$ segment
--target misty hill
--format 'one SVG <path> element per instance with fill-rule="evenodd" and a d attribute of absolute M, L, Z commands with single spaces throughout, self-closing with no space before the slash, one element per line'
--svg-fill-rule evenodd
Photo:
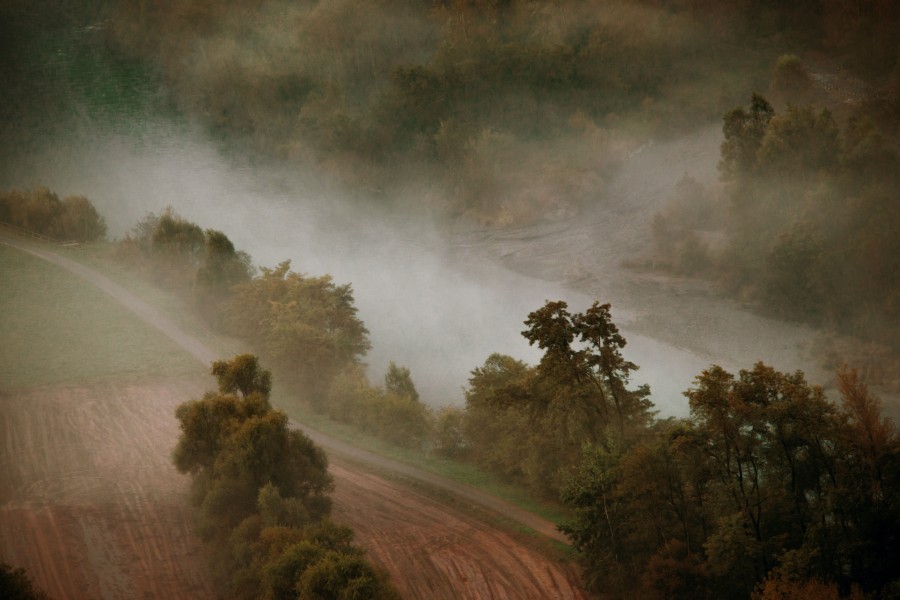
<path fill-rule="evenodd" d="M 148 64 L 160 74 L 179 109 L 226 136 L 251 142 L 263 150 L 318 169 L 384 200 L 406 195 L 441 209 L 499 224 L 529 220 L 551 211 L 573 211 L 600 200 L 630 138 L 679 134 L 715 120 L 756 91 L 768 91 L 777 57 L 792 52 L 823 66 L 822 73 L 843 68 L 873 83 L 883 117 L 896 117 L 898 76 L 896 43 L 900 11 L 893 2 L 873 1 L 850 4 L 829 0 L 793 3 L 759 0 L 700 1 L 599 0 L 425 2 L 381 0 L 363 5 L 346 1 L 208 3 L 198 0 L 170 0 L 154 3 L 109 3 L 106 41 L 121 55 Z"/>

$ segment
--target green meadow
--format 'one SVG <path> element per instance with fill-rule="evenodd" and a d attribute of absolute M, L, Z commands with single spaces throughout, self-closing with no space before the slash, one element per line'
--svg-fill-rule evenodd
<path fill-rule="evenodd" d="M 14 248 L 0 244 L 0 388 L 9 389 L 46 385 L 81 383 L 118 379 L 137 380 L 159 378 L 185 378 L 203 375 L 206 369 L 172 342 L 104 293 L 61 268 Z"/>

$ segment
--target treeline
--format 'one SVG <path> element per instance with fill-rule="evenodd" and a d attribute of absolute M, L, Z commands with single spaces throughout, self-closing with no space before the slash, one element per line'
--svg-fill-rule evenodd
<path fill-rule="evenodd" d="M 659 262 L 685 274 L 711 277 L 736 296 L 759 305 L 779 317 L 805 321 L 886 344 L 900 351 L 900 207 L 896 201 L 896 191 L 900 185 L 900 158 L 895 138 L 884 134 L 875 116 L 863 111 L 840 124 L 830 111 L 808 105 L 789 105 L 779 112 L 762 96 L 754 95 L 750 106 L 736 108 L 725 115 L 720 168 L 724 184 L 717 203 L 714 192 L 686 179 L 681 183 L 669 212 L 657 217 L 654 230 L 658 254 L 671 258 Z M 715 239 L 715 231 L 723 232 L 722 240 Z"/>
<path fill-rule="evenodd" d="M 179 292 L 190 292 L 204 315 L 215 325 L 220 322 L 219 312 L 222 304 L 230 295 L 232 285 L 251 280 L 255 272 L 251 257 L 245 251 L 239 251 L 223 232 L 211 229 L 204 229 L 174 212 L 170 206 L 159 215 L 149 213 L 134 225 L 124 238 L 116 244 L 115 256 L 158 284 Z"/>
<path fill-rule="evenodd" d="M 608 305 L 595 304 L 583 313 L 570 313 L 565 302 L 551 302 L 529 315 L 523 335 L 545 353 L 534 367 L 505 356 L 494 355 L 472 373 L 464 407 L 446 420 L 445 432 L 457 431 L 455 453 L 547 496 L 557 495 L 576 515 L 560 528 L 568 535 L 582 562 L 586 583 L 604 598 L 745 598 L 896 598 L 900 592 L 896 567 L 900 558 L 900 438 L 892 422 L 881 415 L 879 402 L 851 369 L 839 372 L 840 405 L 827 401 L 821 388 L 807 383 L 802 373 L 783 374 L 761 363 L 735 376 L 714 365 L 699 375 L 687 393 L 691 415 L 684 419 L 655 419 L 647 388 L 629 386 L 630 375 L 638 368 L 620 354 L 626 342 L 610 318 Z"/>
<path fill-rule="evenodd" d="M 331 481 L 325 454 L 297 429 L 289 429 L 287 415 L 270 407 L 271 373 L 261 368 L 255 355 L 239 355 L 228 361 L 217 361 L 211 366 L 220 388 L 179 406 L 176 412 L 182 432 L 172 457 L 179 472 L 192 474 L 192 501 L 198 508 L 198 532 L 212 553 L 214 573 L 220 590 L 230 598 L 264 599 L 295 598 L 395 599 L 400 597 L 384 576 L 369 564 L 363 551 L 352 544 L 353 530 L 329 522 Z"/>
<path fill-rule="evenodd" d="M 330 276 L 311 276 L 291 271 L 288 260 L 273 269 L 253 267 L 250 255 L 237 249 L 223 232 L 199 227 L 168 208 L 161 215 L 147 214 L 117 246 L 116 256 L 160 284 L 192 298 L 203 318 L 215 329 L 246 342 L 271 365 L 280 381 L 317 411 L 407 448 L 427 447 L 433 419 L 430 409 L 420 400 L 408 369 L 390 363 L 383 387 L 369 383 L 362 360 L 371 346 L 365 325 L 358 317 L 350 284 L 337 285 Z"/>
<path fill-rule="evenodd" d="M 116 3 L 110 17 L 110 43 L 125 55 L 142 59 L 162 72 L 182 109 L 218 131 L 256 142 L 260 148 L 314 166 L 356 186 L 394 196 L 410 185 L 418 196 L 452 212 L 464 212 L 497 223 L 530 218 L 554 210 L 574 210 L 601 197 L 618 157 L 621 130 L 639 128 L 643 134 L 656 135 L 682 131 L 722 113 L 767 76 L 769 65 L 784 51 L 816 51 L 876 79 L 900 82 L 896 43 L 900 10 L 889 0 L 784 2 L 768 0 L 625 0 L 613 3 L 598 0 L 419 2 L 388 0 L 367 3 L 318 1 L 214 4 L 199 0 L 168 0 L 152 3 Z"/>
<path fill-rule="evenodd" d="M 104 238 L 106 233 L 105 221 L 88 199 L 82 196 L 69 196 L 62 199 L 45 187 L 37 187 L 29 191 L 22 191 L 14 189 L 0 193 L 0 222 L 62 242 L 85 242 L 94 241 Z"/>

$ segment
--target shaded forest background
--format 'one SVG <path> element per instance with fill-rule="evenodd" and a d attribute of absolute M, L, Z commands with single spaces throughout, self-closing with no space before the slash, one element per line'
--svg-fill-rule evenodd
<path fill-rule="evenodd" d="M 898 11 L 892 2 L 670 1 L 427 1 L 381 0 L 361 6 L 353 2 L 241 2 L 218 4 L 200 0 L 168 0 L 163 2 L 118 3 L 111 7 L 107 41 L 121 55 L 154 65 L 180 109 L 223 134 L 322 171 L 385 201 L 402 197 L 495 224 L 522 222 L 554 211 L 569 214 L 601 200 L 617 165 L 635 138 L 673 136 L 716 120 L 754 92 L 768 90 L 778 56 L 801 52 L 825 72 L 843 69 L 877 83 L 872 100 L 896 118 Z"/>

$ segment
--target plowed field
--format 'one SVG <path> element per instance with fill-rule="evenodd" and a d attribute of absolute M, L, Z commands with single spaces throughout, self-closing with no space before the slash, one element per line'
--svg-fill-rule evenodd
<path fill-rule="evenodd" d="M 201 544 L 193 534 L 187 493 L 189 480 L 175 471 L 168 458 L 179 431 L 172 412 L 177 404 L 203 390 L 199 383 L 140 385 L 106 383 L 89 386 L 52 387 L 0 393 L 0 560 L 26 569 L 33 581 L 57 599 L 213 598 L 212 588 L 205 574 Z"/>
<path fill-rule="evenodd" d="M 502 530 L 480 519 L 453 509 L 423 493 L 377 476 L 332 463 L 331 469 L 336 481 L 334 516 L 336 520 L 352 527 L 356 532 L 357 539 L 375 561 L 388 570 L 395 584 L 406 598 L 427 600 L 486 599 L 530 599 L 539 600 L 588 598 L 578 587 L 572 566 L 556 562 Z"/>
<path fill-rule="evenodd" d="M 202 546 L 192 533 L 187 478 L 176 473 L 168 458 L 178 434 L 173 408 L 185 399 L 202 395 L 203 383 L 182 382 L 173 384 L 137 385 L 105 383 L 88 386 L 47 387 L 0 394 L 0 560 L 26 568 L 35 582 L 56 598 L 201 598 L 214 596 L 203 569 Z M 404 597 L 412 599 L 502 598 L 567 599 L 584 598 L 570 566 L 553 560 L 494 525 L 450 507 L 419 491 L 339 462 L 330 466 L 336 480 L 334 518 L 356 529 L 358 542 L 387 570 Z"/>

